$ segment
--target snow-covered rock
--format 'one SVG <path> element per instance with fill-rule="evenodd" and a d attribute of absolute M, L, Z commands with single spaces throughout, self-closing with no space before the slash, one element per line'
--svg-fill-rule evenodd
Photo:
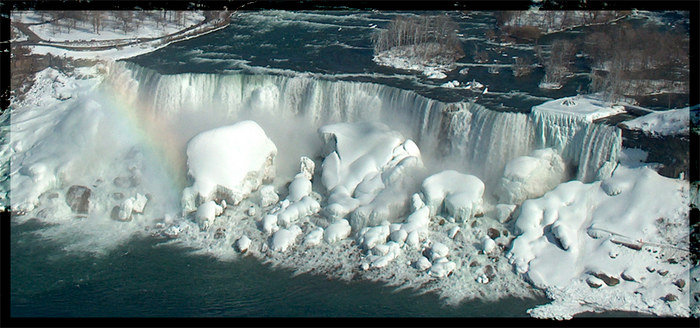
<path fill-rule="evenodd" d="M 215 218 L 223 213 L 223 208 L 215 203 L 214 201 L 208 201 L 198 206 L 196 213 L 196 221 L 199 225 L 201 229 L 206 230 L 210 227 L 213 222 Z"/>
<path fill-rule="evenodd" d="M 293 225 L 287 229 L 281 229 L 274 233 L 271 240 L 270 245 L 270 249 L 274 251 L 281 252 L 285 252 L 289 247 L 295 243 L 297 238 L 302 232 L 301 228 L 297 225 Z"/>
<path fill-rule="evenodd" d="M 245 235 L 241 237 L 235 242 L 235 247 L 239 253 L 245 253 L 249 248 L 251 244 L 251 240 L 246 236 Z"/>
<path fill-rule="evenodd" d="M 277 153 L 277 149 L 273 142 L 268 138 L 262 128 L 253 121 L 243 121 L 235 124 L 218 128 L 200 133 L 191 139 L 187 146 L 187 157 L 188 173 L 194 181 L 193 185 L 183 189 L 182 203 L 184 212 L 191 212 L 200 204 L 213 199 L 225 199 L 230 204 L 237 204 L 255 190 L 266 180 L 274 178 L 275 172 L 274 160 Z"/>
<path fill-rule="evenodd" d="M 279 195 L 275 191 L 274 186 L 270 185 L 263 185 L 259 190 L 260 202 L 260 206 L 264 208 L 271 206 L 275 204 L 279 201 Z"/>
<path fill-rule="evenodd" d="M 430 215 L 441 213 L 444 204 L 446 211 L 457 220 L 462 221 L 470 218 L 482 211 L 482 198 L 484 190 L 484 184 L 480 179 L 474 176 L 460 173 L 453 170 L 447 170 L 433 175 L 425 179 L 422 184 L 421 190 L 425 198 L 425 202 L 430 210 Z"/>
<path fill-rule="evenodd" d="M 540 197 L 546 192 L 557 186 L 565 177 L 565 165 L 560 155 L 550 148 L 536 150 L 528 156 L 520 156 L 510 161 L 505 167 L 503 176 L 500 183 L 495 190 L 500 202 L 511 204 L 519 204 L 526 199 Z"/>
<path fill-rule="evenodd" d="M 686 108 L 655 112 L 627 121 L 621 123 L 621 125 L 630 130 L 639 130 L 644 132 L 653 136 L 686 135 L 689 135 L 690 110 L 687 106 Z"/>
<path fill-rule="evenodd" d="M 304 244 L 309 246 L 313 246 L 318 245 L 320 244 L 323 238 L 324 233 L 324 229 L 320 227 L 316 227 L 304 237 Z"/>
<path fill-rule="evenodd" d="M 324 240 L 328 243 L 333 243 L 346 238 L 350 235 L 351 231 L 350 223 L 345 219 L 341 219 L 331 224 L 325 229 L 324 234 Z"/>

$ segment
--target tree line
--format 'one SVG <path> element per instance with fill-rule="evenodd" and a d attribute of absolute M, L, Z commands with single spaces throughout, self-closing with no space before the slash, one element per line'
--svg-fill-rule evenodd
<path fill-rule="evenodd" d="M 373 35 L 373 41 L 375 54 L 392 49 L 402 47 L 406 47 L 410 48 L 412 55 L 424 61 L 428 61 L 436 59 L 440 59 L 446 63 L 451 63 L 464 56 L 464 52 L 461 43 L 457 37 L 456 32 L 459 26 L 447 16 L 428 16 L 424 15 L 416 17 L 396 16 L 389 24 L 386 29 L 379 32 Z"/>
<path fill-rule="evenodd" d="M 88 10 L 82 11 L 53 10 L 49 11 L 37 11 L 35 12 L 39 17 L 41 22 L 37 24 L 51 23 L 53 32 L 70 32 L 78 28 L 89 28 L 94 33 L 99 33 L 103 30 L 108 27 L 120 30 L 125 34 L 140 28 L 144 21 L 152 21 L 156 22 L 157 26 L 164 26 L 171 24 L 184 27 L 186 23 L 186 11 L 133 11 L 129 10 L 101 11 Z"/>

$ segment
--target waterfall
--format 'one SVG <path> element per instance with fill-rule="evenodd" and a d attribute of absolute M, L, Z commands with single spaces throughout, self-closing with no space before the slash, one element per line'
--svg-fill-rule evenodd
<path fill-rule="evenodd" d="M 616 162 L 621 145 L 621 134 L 619 128 L 589 122 L 572 116 L 538 112 L 527 114 L 494 111 L 473 102 L 445 103 L 422 96 L 414 92 L 374 83 L 324 80 L 308 76 L 256 75 L 242 73 L 224 74 L 185 73 L 165 75 L 132 63 L 119 62 L 112 65 L 106 81 L 122 91 L 126 100 L 139 103 L 137 107 L 165 120 L 184 115 L 189 118 L 196 115 L 218 122 L 254 115 L 265 114 L 278 118 L 301 118 L 314 129 L 329 123 L 379 120 L 415 140 L 423 152 L 433 152 L 447 160 L 455 160 L 465 170 L 487 181 L 500 177 L 507 162 L 516 157 L 530 153 L 534 149 L 551 147 L 558 151 L 567 162 L 577 168 L 576 179 L 588 182 L 604 176 Z"/>

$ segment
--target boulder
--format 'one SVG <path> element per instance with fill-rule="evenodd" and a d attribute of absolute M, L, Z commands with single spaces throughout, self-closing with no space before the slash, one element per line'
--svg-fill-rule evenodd
<path fill-rule="evenodd" d="M 69 206 L 73 212 L 80 214 L 87 214 L 89 209 L 91 190 L 87 187 L 78 185 L 72 185 L 68 190 L 65 197 L 66 202 Z"/>

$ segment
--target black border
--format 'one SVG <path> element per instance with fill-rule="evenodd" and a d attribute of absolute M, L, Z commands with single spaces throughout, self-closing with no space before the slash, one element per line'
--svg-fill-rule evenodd
<path fill-rule="evenodd" d="M 0 325 L 4 327 L 24 327 L 55 326 L 86 327 L 98 326 L 113 327 L 163 326 L 172 327 L 199 326 L 341 326 L 345 327 L 386 326 L 423 326 L 558 327 L 630 326 L 639 327 L 700 327 L 700 318 L 632 317 L 614 317 L 574 318 L 566 321 L 544 320 L 527 318 L 355 318 L 143 318 L 10 318 L 10 213 L 5 211 L 0 213 L 0 248 L 2 252 L 0 290 Z M 131 10 L 137 7 L 147 10 L 159 9 L 178 10 L 216 10 L 241 8 L 245 10 L 266 9 L 295 10 L 351 9 L 364 10 L 525 10 L 532 4 L 528 1 L 490 1 L 486 0 L 468 1 L 297 1 L 136 1 L 97 0 L 89 1 L 64 0 L 60 1 L 15 1 L 1 0 L 0 5 L 0 79 L 0 106 L 3 110 L 9 106 L 9 74 L 10 70 L 9 43 L 9 12 L 15 10 Z M 672 1 L 600 1 L 596 0 L 586 1 L 546 0 L 538 4 L 542 9 L 641 10 L 686 10 L 690 12 L 690 106 L 700 104 L 699 64 L 700 44 L 698 36 L 700 0 Z M 691 138 L 690 151 L 690 181 L 699 180 L 698 153 L 700 149 L 697 138 Z"/>

